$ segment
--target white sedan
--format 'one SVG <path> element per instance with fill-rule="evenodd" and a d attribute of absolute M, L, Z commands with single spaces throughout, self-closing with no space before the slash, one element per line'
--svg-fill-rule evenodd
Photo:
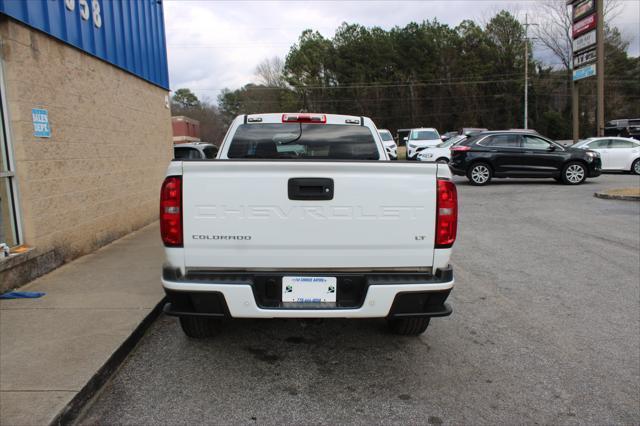
<path fill-rule="evenodd" d="M 640 141 L 631 138 L 613 137 L 594 137 L 579 142 L 571 147 L 596 151 L 600 154 L 602 163 L 602 170 L 615 170 L 628 171 L 640 175 Z"/>
<path fill-rule="evenodd" d="M 387 152 L 391 160 L 397 160 L 397 147 L 392 135 L 390 131 L 386 129 L 379 129 L 378 132 L 381 138 Z"/>
<path fill-rule="evenodd" d="M 444 162 L 448 163 L 450 160 L 450 148 L 455 145 L 467 139 L 467 136 L 463 135 L 459 135 L 453 137 L 442 143 L 434 147 L 428 147 L 419 153 L 417 157 L 419 161 L 432 162 Z"/>

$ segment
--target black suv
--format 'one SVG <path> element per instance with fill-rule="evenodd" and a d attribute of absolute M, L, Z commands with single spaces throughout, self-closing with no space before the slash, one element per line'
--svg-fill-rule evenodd
<path fill-rule="evenodd" d="M 598 177 L 601 172 L 601 160 L 598 152 L 562 146 L 531 131 L 486 131 L 472 137 L 451 149 L 451 158 L 449 166 L 453 174 L 467 176 L 472 185 L 485 185 L 493 178 L 553 178 L 560 182 L 571 185 L 581 184 L 588 177 Z"/>

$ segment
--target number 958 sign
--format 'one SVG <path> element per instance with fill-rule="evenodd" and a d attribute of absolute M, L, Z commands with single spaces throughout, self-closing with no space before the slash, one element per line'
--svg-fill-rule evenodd
<path fill-rule="evenodd" d="M 76 8 L 76 2 L 77 4 L 80 15 L 83 20 L 88 21 L 90 16 L 92 16 L 93 22 L 96 28 L 101 28 L 102 24 L 101 12 L 100 8 L 100 4 L 98 0 L 64 0 L 66 7 L 69 11 L 74 11 Z M 91 1 L 91 6 L 89 5 L 89 1 Z"/>

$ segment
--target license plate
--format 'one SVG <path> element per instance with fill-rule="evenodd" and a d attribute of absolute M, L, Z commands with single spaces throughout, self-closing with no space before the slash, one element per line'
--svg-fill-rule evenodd
<path fill-rule="evenodd" d="M 282 282 L 282 302 L 311 303 L 336 303 L 337 277 L 321 277 L 301 276 L 299 277 L 283 277 Z"/>

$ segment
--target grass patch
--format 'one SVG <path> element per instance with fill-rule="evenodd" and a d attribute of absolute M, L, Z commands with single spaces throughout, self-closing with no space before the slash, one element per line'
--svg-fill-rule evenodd
<path fill-rule="evenodd" d="M 640 197 L 640 188 L 623 188 L 621 189 L 615 189 L 604 191 L 603 192 L 608 195 L 619 196 L 633 196 Z"/>
<path fill-rule="evenodd" d="M 406 160 L 406 146 L 398 146 L 397 149 L 398 160 Z"/>

